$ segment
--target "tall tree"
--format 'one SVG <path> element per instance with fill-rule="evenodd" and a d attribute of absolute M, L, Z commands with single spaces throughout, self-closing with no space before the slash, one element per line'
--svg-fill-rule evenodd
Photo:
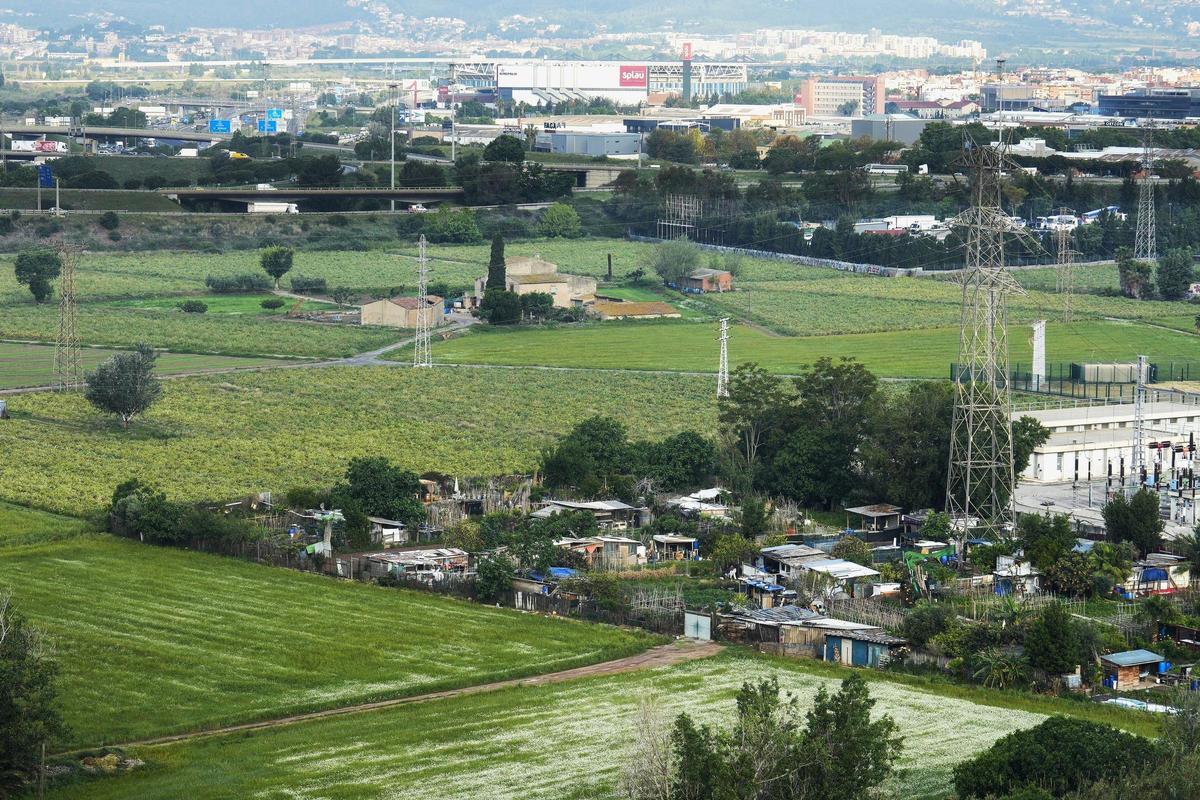
<path fill-rule="evenodd" d="M 1128 297 L 1136 299 L 1145 299 L 1151 291 L 1152 269 L 1149 264 L 1134 259 L 1132 254 L 1126 247 L 1117 252 L 1116 257 L 1120 287 L 1123 294 Z"/>
<path fill-rule="evenodd" d="M 728 396 L 719 400 L 718 417 L 722 426 L 732 438 L 730 446 L 737 462 L 737 479 L 746 489 L 752 484 L 754 473 L 759 465 L 759 453 L 769 433 L 781 422 L 780 413 L 792 400 L 779 377 L 769 373 L 758 365 L 752 362 L 740 365 L 731 372 Z"/>
<path fill-rule="evenodd" d="M 157 354 L 150 346 L 142 343 L 133 352 L 119 353 L 100 365 L 85 377 L 85 397 L 95 408 L 119 415 L 123 428 L 127 428 L 134 417 L 144 412 L 162 396 L 162 386 L 154 371 Z"/>
<path fill-rule="evenodd" d="M 273 246 L 263 250 L 260 255 L 260 265 L 267 274 L 274 279 L 274 286 L 278 290 L 280 278 L 292 269 L 294 256 L 294 251 L 291 247 Z"/>
<path fill-rule="evenodd" d="M 1044 607 L 1040 615 L 1030 626 L 1024 640 L 1024 648 L 1032 666 L 1051 675 L 1059 675 L 1072 672 L 1079 663 L 1079 655 L 1078 638 L 1065 607 L 1058 603 L 1052 603 Z"/>
<path fill-rule="evenodd" d="M 1142 487 L 1128 499 L 1119 491 L 1102 510 L 1106 533 L 1111 540 L 1118 542 L 1130 542 L 1140 554 L 1144 555 L 1157 549 L 1161 543 L 1161 533 L 1165 525 L 1160 517 L 1160 504 L 1158 494 L 1150 489 Z"/>
<path fill-rule="evenodd" d="M 425 519 L 424 509 L 419 499 L 421 488 L 420 479 L 416 474 L 393 465 L 386 457 L 356 457 L 348 463 L 345 475 L 345 484 L 334 489 L 335 502 L 343 502 L 347 499 L 363 513 L 400 521 L 413 528 Z"/>
<path fill-rule="evenodd" d="M 1195 279 L 1195 263 L 1191 250 L 1180 248 L 1170 250 L 1158 259 L 1155 280 L 1158 293 L 1163 300 L 1182 300 L 1187 298 L 1190 285 Z"/>
<path fill-rule="evenodd" d="M 505 241 L 500 234 L 495 234 L 492 240 L 485 289 L 506 289 Z"/>
<path fill-rule="evenodd" d="M 18 796 L 23 784 L 36 775 L 43 747 L 66 730 L 56 706 L 56 689 L 54 683 L 57 670 L 38 631 L 29 625 L 22 615 L 15 612 L 8 595 L 0 593 L 0 797 Z"/>
<path fill-rule="evenodd" d="M 52 250 L 42 248 L 22 251 L 17 257 L 14 263 L 15 276 L 18 283 L 27 286 L 37 303 L 43 303 L 50 299 L 53 293 L 51 281 L 60 276 L 62 264 L 59 254 Z"/>

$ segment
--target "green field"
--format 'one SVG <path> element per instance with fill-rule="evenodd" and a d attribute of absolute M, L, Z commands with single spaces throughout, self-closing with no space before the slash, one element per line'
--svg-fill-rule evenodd
<path fill-rule="evenodd" d="M 274 317 L 281 317 L 297 305 L 304 311 L 331 310 L 336 308 L 335 304 L 309 300 L 299 301 L 284 297 L 276 298 L 284 301 L 285 305 L 277 309 L 267 309 L 262 306 L 263 301 L 272 297 L 267 294 L 231 295 L 227 294 L 206 294 L 186 297 L 190 300 L 199 300 L 205 303 L 207 308 L 206 314 L 223 315 L 229 314 Z M 183 300 L 178 297 L 143 297 L 143 298 L 112 300 L 105 303 L 107 307 L 163 311 L 176 311 Z"/>
<path fill-rule="evenodd" d="M 54 383 L 54 346 L 0 341 L 0 389 L 47 385 Z M 157 371 L 162 374 L 274 365 L 284 363 L 279 360 L 176 353 L 163 353 L 158 356 Z M 113 356 L 116 351 L 84 347 L 81 351 L 81 360 L 85 373 Z"/>
<path fill-rule="evenodd" d="M 619 767 L 635 744 L 640 701 L 649 699 L 668 720 L 685 710 L 701 721 L 729 723 L 739 685 L 772 675 L 805 706 L 821 685 L 833 689 L 846 671 L 816 662 L 789 662 L 734 653 L 671 667 L 547 686 L 508 690 L 314 722 L 263 732 L 134 751 L 148 766 L 122 777 L 66 787 L 51 797 L 167 799 L 171 798 L 284 797 L 301 800 L 365 798 L 473 800 L 584 800 L 613 797 Z M 1013 696 L 976 689 L 947 694 L 910 686 L 871 673 L 870 693 L 878 702 L 874 712 L 893 715 L 905 740 L 898 775 L 885 784 L 883 796 L 895 800 L 944 798 L 950 790 L 951 767 L 1008 733 L 1038 724 L 1047 712 L 1088 713 L 1088 705 L 1047 699 L 1018 705 L 1036 705 L 1038 712 L 1006 707 Z"/>
<path fill-rule="evenodd" d="M 77 394 L 38 393 L 10 398 L 11 419 L 0 423 L 0 498 L 68 513 L 83 514 L 104 504 L 118 482 L 137 476 L 160 484 L 169 496 L 185 499 L 225 499 L 265 490 L 284 491 L 295 485 L 328 485 L 340 478 L 348 461 L 355 456 L 382 455 L 418 472 L 437 470 L 461 476 L 489 476 L 526 472 L 537 465 L 541 448 L 582 419 L 595 414 L 609 414 L 625 421 L 634 439 L 658 438 L 682 429 L 707 431 L 715 424 L 715 386 L 710 379 L 516 370 L 434 369 L 333 367 L 320 369 L 293 369 L 174 380 L 164 384 L 164 398 L 126 432 L 113 418 L 99 414 Z"/>
<path fill-rule="evenodd" d="M 277 317 L 197 314 L 186 314 L 176 311 L 105 307 L 99 303 L 79 306 L 77 327 L 82 344 L 112 347 L 129 347 L 144 341 L 154 347 L 183 352 L 240 356 L 266 356 L 334 358 L 352 355 L 394 343 L 404 337 L 404 332 L 393 329 L 290 320 Z M 57 333 L 58 317 L 57 306 L 0 306 L 0 339 L 53 341 Z"/>
<path fill-rule="evenodd" d="M 650 322 L 615 322 L 530 329 L 495 330 L 478 327 L 452 340 L 433 344 L 435 362 L 458 364 L 525 365 L 715 373 L 717 364 L 716 323 Z M 792 375 L 821 356 L 853 356 L 882 377 L 947 377 L 958 348 L 958 329 L 948 327 L 878 333 L 793 337 L 773 335 L 751 327 L 735 325 L 728 345 L 731 366 L 752 360 L 773 371 Z M 1200 361 L 1200 337 L 1135 323 L 1089 321 L 1067 325 L 1051 322 L 1047 327 L 1047 360 L 1052 363 L 1078 361 L 1127 361 L 1144 352 L 1154 361 Z M 1014 327 L 1010 334 L 1011 363 L 1028 365 L 1031 356 L 1028 329 Z M 391 357 L 405 359 L 404 351 Z"/>
<path fill-rule="evenodd" d="M 98 190 L 60 189 L 59 200 L 65 210 L 102 211 L 106 210 L 152 212 L 181 212 L 180 206 L 161 193 L 136 190 Z M 34 210 L 38 208 L 38 191 L 34 188 L 21 188 L 5 187 L 0 189 L 0 209 Z M 55 203 L 55 193 L 53 189 L 43 189 L 41 193 L 41 208 L 47 212 Z"/>
<path fill-rule="evenodd" d="M 648 635 L 560 619 L 521 614 L 420 593 L 346 582 L 217 556 L 151 546 L 104 536 L 48 545 L 9 549 L 0 554 L 0 589 L 11 590 L 15 606 L 54 640 L 61 671 L 59 684 L 63 711 L 73 731 L 65 745 L 89 746 L 406 695 L 567 668 L 637 652 L 653 642 Z"/>
<path fill-rule="evenodd" d="M 82 520 L 29 509 L 7 503 L 0 502 L 0 549 L 76 538 L 88 527 Z"/>

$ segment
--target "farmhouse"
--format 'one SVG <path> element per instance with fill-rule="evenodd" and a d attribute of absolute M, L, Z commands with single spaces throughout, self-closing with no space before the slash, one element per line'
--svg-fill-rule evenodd
<path fill-rule="evenodd" d="M 1100 656 L 1104 677 L 1104 683 L 1107 687 L 1118 690 L 1139 688 L 1144 680 L 1152 681 L 1166 660 L 1161 656 L 1143 649 L 1139 649 Z"/>
<path fill-rule="evenodd" d="M 365 304 L 360 307 L 360 324 L 402 328 L 416 328 L 422 313 L 428 320 L 430 325 L 437 326 L 446 322 L 443 298 L 430 295 L 423 311 L 421 309 L 419 298 L 411 297 L 400 297 L 384 299 Z"/>
<path fill-rule="evenodd" d="M 685 277 L 681 278 L 675 288 L 688 293 L 724 292 L 733 290 L 733 276 L 729 271 L 706 268 L 698 268 Z"/>
<path fill-rule="evenodd" d="M 757 566 L 766 573 L 778 575 L 782 580 L 787 581 L 799 578 L 806 563 L 829 558 L 828 554 L 821 550 L 805 545 L 790 544 L 761 548 Z"/>
<path fill-rule="evenodd" d="M 596 278 L 560 273 L 556 264 L 544 260 L 539 257 L 516 257 L 505 260 L 505 288 L 519 295 L 538 293 L 551 294 L 555 308 L 565 308 L 594 302 L 597 285 Z M 482 301 L 485 291 L 486 275 L 475 280 L 475 305 Z"/>
<path fill-rule="evenodd" d="M 729 508 L 719 502 L 723 491 L 719 488 L 703 489 L 689 495 L 668 499 L 667 505 L 676 508 L 685 516 L 691 515 L 721 519 L 726 519 L 729 515 Z"/>

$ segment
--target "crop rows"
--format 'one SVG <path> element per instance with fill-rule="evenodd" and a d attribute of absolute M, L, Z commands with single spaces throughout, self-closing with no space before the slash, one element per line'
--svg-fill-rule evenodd
<path fill-rule="evenodd" d="M 127 431 L 93 409 L 78 395 L 44 394 L 14 396 L 8 405 L 13 418 L 0 427 L 0 498 L 76 514 L 91 511 L 104 503 L 117 483 L 135 476 L 160 484 L 172 496 L 185 499 L 240 497 L 251 491 L 283 491 L 297 484 L 328 484 L 339 478 L 351 457 L 380 454 L 416 471 L 438 470 L 463 476 L 506 474 L 534 469 L 541 448 L 578 421 L 597 413 L 624 419 L 634 438 L 656 438 L 681 429 L 710 430 L 715 422 L 712 382 L 702 378 L 532 371 L 424 370 L 334 367 L 193 378 L 167 382 L 162 401 Z"/>
<path fill-rule="evenodd" d="M 348 583 L 242 561 L 98 536 L 60 544 L 0 550 L 0 590 L 11 590 L 15 604 L 54 640 L 61 669 L 60 690 L 73 744 L 94 745 L 404 695 L 571 667 L 641 650 L 650 638 L 616 629 L 512 612 L 422 594 Z"/>

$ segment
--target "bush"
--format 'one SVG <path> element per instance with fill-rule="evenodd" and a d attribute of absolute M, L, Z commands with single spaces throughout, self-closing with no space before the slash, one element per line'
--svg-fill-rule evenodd
<path fill-rule="evenodd" d="M 107 237 L 111 241 L 116 242 L 120 241 L 123 237 L 120 231 L 113 230 L 108 232 Z"/>
<path fill-rule="evenodd" d="M 278 309 L 284 306 L 286 301 L 282 298 L 276 297 L 271 297 L 273 298 L 264 299 L 260 304 L 262 308 L 270 310 Z"/>
<path fill-rule="evenodd" d="M 1061 797 L 1075 788 L 1103 779 L 1114 779 L 1146 768 L 1158 760 L 1159 750 L 1150 740 L 1120 731 L 1110 726 L 1057 715 L 1034 727 L 1007 735 L 979 755 L 958 765 L 954 770 L 955 789 L 960 798 L 1000 796 L 1025 789 L 1041 788 L 1054 797 Z"/>
<path fill-rule="evenodd" d="M 293 292 L 305 294 L 320 293 L 325 293 L 327 290 L 327 280 L 323 277 L 308 277 L 298 273 L 294 273 L 290 279 L 290 287 Z"/>
<path fill-rule="evenodd" d="M 110 231 L 116 230 L 120 224 L 120 220 L 118 214 L 114 211 L 109 210 L 103 213 L 99 216 L 97 222 L 103 228 Z"/>
<path fill-rule="evenodd" d="M 143 186 L 143 181 L 139 178 L 131 178 L 123 181 L 123 188 L 127 190 L 140 190 Z"/>
<path fill-rule="evenodd" d="M 208 276 L 205 281 L 206 288 L 215 293 L 236 293 L 269 291 L 271 287 L 271 281 L 266 275 L 248 273 L 246 274 L 226 277 L 222 276 Z"/>
<path fill-rule="evenodd" d="M 186 313 L 195 313 L 204 314 L 208 309 L 207 304 L 199 300 L 187 300 L 178 304 L 177 308 Z"/>
<path fill-rule="evenodd" d="M 922 646 L 927 644 L 929 640 L 951 628 L 955 623 L 955 614 L 952 608 L 940 605 L 925 604 L 914 608 L 905 618 L 903 628 L 903 635 L 917 645 Z"/>

